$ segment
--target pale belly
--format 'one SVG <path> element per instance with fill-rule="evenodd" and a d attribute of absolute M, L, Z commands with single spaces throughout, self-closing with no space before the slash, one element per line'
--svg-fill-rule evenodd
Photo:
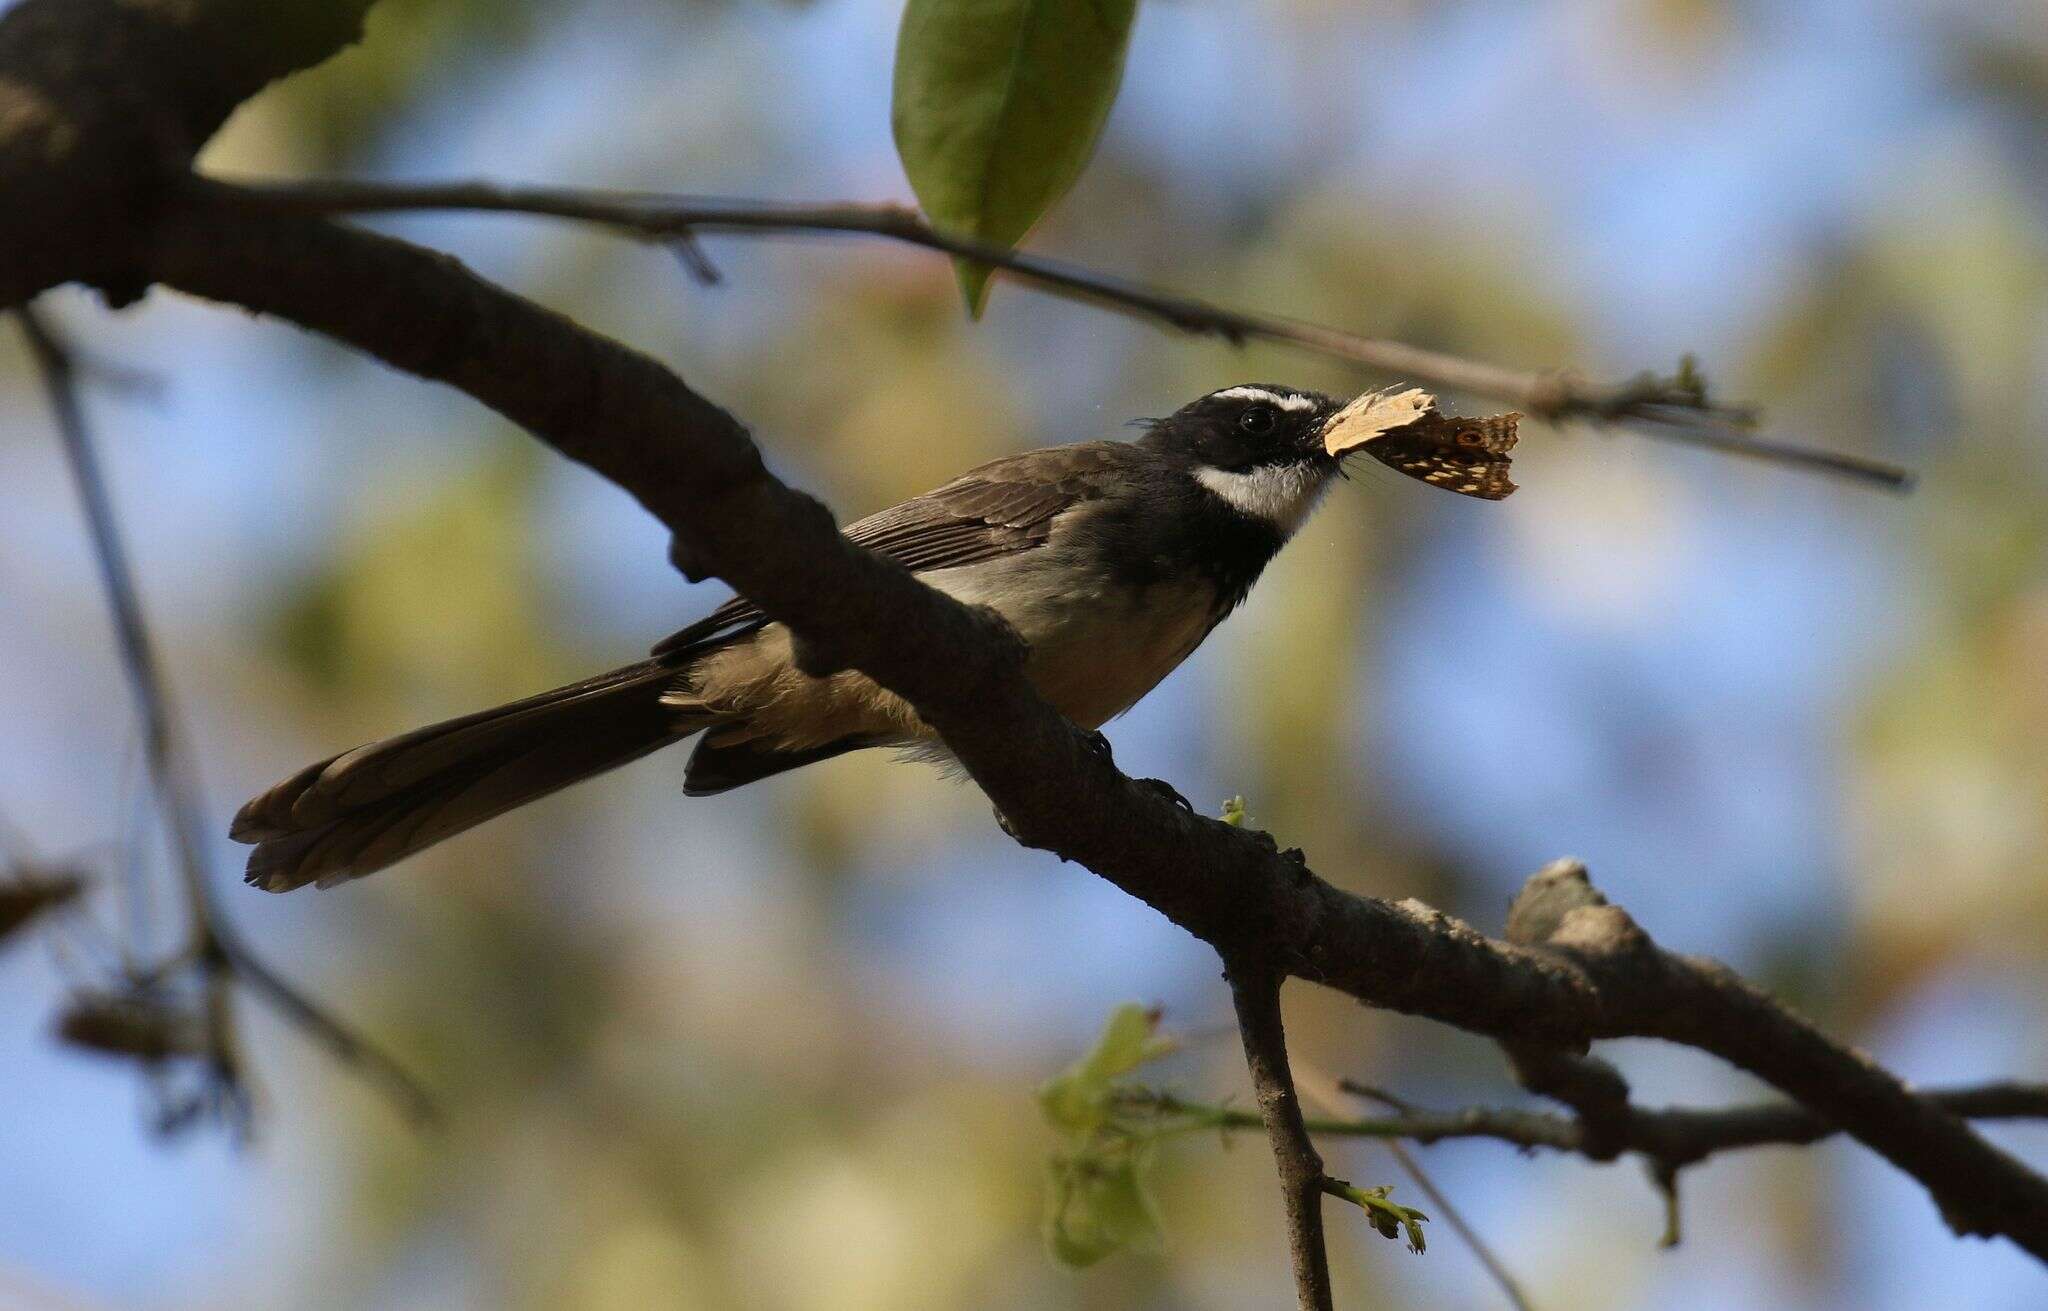
<path fill-rule="evenodd" d="M 1052 561 L 1010 559 L 927 573 L 923 580 L 964 602 L 990 605 L 1004 615 L 1029 645 L 1026 671 L 1039 693 L 1083 728 L 1096 728 L 1127 710 L 1192 653 L 1214 624 L 1215 590 L 1203 582 L 1163 583 L 1140 589 L 1060 567 Z M 712 653 L 691 672 L 696 695 L 688 701 L 727 721 L 712 730 L 712 740 L 724 743 L 765 738 L 786 749 L 804 749 L 859 736 L 882 742 L 909 743 L 932 737 L 929 730 L 905 702 L 856 672 L 814 680 L 793 668 L 788 629 L 772 623 L 753 638 Z"/>
<path fill-rule="evenodd" d="M 1042 695 L 1078 725 L 1093 729 L 1128 710 L 1192 653 L 1214 625 L 1215 593 L 1205 582 L 1157 584 L 1139 590 L 1097 577 L 1072 586 L 1077 576 L 1070 570 L 1058 575 L 1071 585 L 1063 590 L 1031 585 L 1040 581 L 1017 569 L 994 578 L 932 579 L 934 584 L 965 601 L 989 604 L 1003 613 L 1030 646 L 1026 672 Z"/>

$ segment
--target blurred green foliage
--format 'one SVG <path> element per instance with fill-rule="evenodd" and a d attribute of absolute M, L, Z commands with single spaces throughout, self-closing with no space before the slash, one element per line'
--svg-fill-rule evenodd
<path fill-rule="evenodd" d="M 283 658 L 323 697 L 370 697 L 412 691 L 474 697 L 480 687 L 511 689 L 533 685 L 551 676 L 545 616 L 535 606 L 529 523 L 538 465 L 535 453 L 517 444 L 488 457 L 472 473 L 446 482 L 348 529 L 332 556 L 313 572 L 290 583 L 274 622 L 275 641 Z"/>
<path fill-rule="evenodd" d="M 1149 1181 L 1162 1143 L 1171 1138 L 1214 1131 L 1223 1143 L 1234 1130 L 1261 1132 L 1257 1114 L 1191 1102 L 1138 1085 L 1130 1076 L 1182 1049 L 1180 1039 L 1160 1032 L 1160 1012 L 1129 1003 L 1114 1009 L 1093 1049 L 1061 1075 L 1039 1088 L 1040 1110 L 1061 1141 L 1049 1160 L 1045 1237 L 1054 1258 L 1072 1267 L 1087 1267 L 1119 1252 L 1151 1253 L 1161 1246 L 1164 1229 Z M 1332 1178 L 1327 1191 L 1364 1211 L 1372 1228 L 1386 1239 L 1404 1238 L 1411 1252 L 1424 1253 L 1424 1212 L 1391 1201 L 1389 1185 L 1363 1188 Z M 1242 821 L 1242 805 L 1226 811 L 1225 822 Z"/>
<path fill-rule="evenodd" d="M 1154 1251 L 1159 1244 L 1162 1229 L 1146 1181 L 1155 1143 L 1155 1135 L 1134 1131 L 1114 1113 L 1117 1083 L 1143 1065 L 1173 1052 L 1179 1044 L 1158 1033 L 1158 1013 L 1127 1003 L 1113 1012 L 1094 1048 L 1060 1076 L 1040 1087 L 1038 1098 L 1042 1114 L 1064 1142 L 1050 1159 L 1045 1233 L 1049 1251 L 1064 1264 L 1085 1268 L 1118 1251 Z"/>

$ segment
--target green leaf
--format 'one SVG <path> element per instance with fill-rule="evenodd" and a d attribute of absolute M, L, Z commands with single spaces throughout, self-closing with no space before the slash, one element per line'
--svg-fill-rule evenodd
<path fill-rule="evenodd" d="M 1052 1160 L 1045 1227 L 1046 1246 L 1057 1261 L 1076 1268 L 1089 1266 L 1119 1251 L 1156 1251 L 1163 1233 L 1156 1210 L 1142 1179 L 1150 1154 L 1136 1147 L 1110 1154 Z"/>
<path fill-rule="evenodd" d="M 1107 1120 L 1109 1096 L 1113 1082 L 1145 1063 L 1165 1055 L 1177 1047 L 1175 1040 L 1155 1035 L 1158 1014 L 1133 1002 L 1119 1006 L 1112 1014 L 1094 1048 L 1061 1075 L 1041 1086 L 1038 1096 L 1044 1115 L 1055 1128 L 1078 1138 L 1100 1127 Z"/>
<path fill-rule="evenodd" d="M 1155 1134 L 1114 1115 L 1116 1084 L 1135 1069 L 1176 1049 L 1176 1040 L 1158 1035 L 1159 1012 L 1127 1003 L 1113 1011 L 1094 1047 L 1061 1075 L 1043 1085 L 1037 1094 L 1045 1117 L 1069 1144 L 1050 1158 L 1044 1233 L 1048 1249 L 1056 1260 L 1073 1267 L 1088 1266 L 1120 1250 L 1157 1248 L 1161 1232 L 1156 1210 L 1143 1182 L 1152 1159 Z"/>
<path fill-rule="evenodd" d="M 1421 1225 L 1429 1220 L 1425 1213 L 1390 1200 L 1391 1185 L 1383 1185 L 1362 1189 L 1342 1180 L 1328 1179 L 1324 1190 L 1365 1210 L 1369 1222 L 1378 1233 L 1389 1240 L 1405 1236 L 1409 1250 L 1421 1255 L 1427 1248 Z"/>
<path fill-rule="evenodd" d="M 1092 155 L 1120 83 L 1137 0 L 908 0 L 900 29 L 894 78 L 892 124 L 896 145 L 915 194 L 934 227 L 1011 248 L 1073 184 Z M 986 299 L 989 268 L 964 258 L 955 264 L 970 315 L 978 317 Z"/>

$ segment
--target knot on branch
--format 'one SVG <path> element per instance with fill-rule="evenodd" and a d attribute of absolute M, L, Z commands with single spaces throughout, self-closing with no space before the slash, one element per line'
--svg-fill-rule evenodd
<path fill-rule="evenodd" d="M 1631 1088 L 1618 1069 L 1606 1061 L 1540 1044 L 1508 1042 L 1502 1044 L 1519 1082 L 1526 1090 L 1565 1105 L 1574 1112 L 1581 1132 L 1580 1150 L 1590 1161 L 1612 1161 L 1633 1144 L 1635 1115 L 1631 1100 Z"/>
<path fill-rule="evenodd" d="M 1506 936 L 1510 942 L 1530 946 L 1544 945 L 1560 927 L 1567 913 L 1582 907 L 1608 905 L 1607 898 L 1591 883 L 1587 867 L 1577 859 L 1561 858 L 1549 864 L 1529 878 L 1511 906 L 1506 925 Z"/>
<path fill-rule="evenodd" d="M 1610 959 L 1633 958 L 1647 964 L 1657 960 L 1656 944 L 1623 908 L 1611 905 L 1581 907 L 1568 911 L 1545 945 L 1579 956 L 1598 956 Z"/>
<path fill-rule="evenodd" d="M 1545 947 L 1584 957 L 1654 959 L 1657 950 L 1653 941 L 1623 908 L 1613 905 L 1591 881 L 1586 865 L 1575 859 L 1561 858 L 1531 876 L 1510 909 L 1506 927 L 1507 940 L 1522 946 Z"/>
<path fill-rule="evenodd" d="M 1554 861 L 1529 879 L 1510 910 L 1506 936 L 1518 944 L 1609 962 L 1625 958 L 1654 963 L 1658 955 L 1654 943 L 1622 908 L 1611 904 L 1592 882 L 1584 863 L 1569 858 Z M 1586 1043 L 1567 1048 L 1543 1043 L 1510 1040 L 1501 1044 L 1523 1088 L 1572 1108 L 1581 1129 L 1583 1154 L 1594 1161 L 1612 1161 L 1630 1146 L 1634 1115 L 1629 1084 L 1613 1065 L 1588 1055 Z"/>

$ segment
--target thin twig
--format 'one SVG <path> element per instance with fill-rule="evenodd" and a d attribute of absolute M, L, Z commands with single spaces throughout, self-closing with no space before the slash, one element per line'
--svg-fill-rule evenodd
<path fill-rule="evenodd" d="M 1649 1164 L 1650 1178 L 1663 1203 L 1664 1226 L 1659 1241 L 1660 1248 L 1671 1249 L 1680 1245 L 1682 1238 L 1681 1204 L 1678 1180 L 1679 1168 L 1664 1162 L 1652 1160 Z"/>
<path fill-rule="evenodd" d="M 23 305 L 15 313 L 36 362 L 83 507 L 114 626 L 121 659 L 142 724 L 146 762 L 173 844 L 188 909 L 190 939 L 185 948 L 152 974 L 162 976 L 180 964 L 197 964 L 203 980 L 207 1059 L 223 1089 L 231 1092 L 241 1082 L 240 1063 L 233 1036 L 232 984 L 245 982 L 347 1065 L 367 1075 L 415 1125 L 436 1120 L 434 1104 L 421 1085 L 396 1062 L 325 1011 L 278 974 L 233 933 L 209 891 L 198 789 L 191 762 L 176 732 L 171 703 L 76 386 L 71 352 L 37 312 Z"/>
<path fill-rule="evenodd" d="M 417 1079 L 398 1061 L 307 997 L 304 992 L 247 948 L 237 935 L 224 935 L 223 946 L 239 980 L 265 999 L 289 1021 L 323 1047 L 338 1061 L 354 1070 L 383 1091 L 410 1123 L 422 1128 L 438 1128 L 444 1121 L 438 1104 Z"/>
<path fill-rule="evenodd" d="M 1416 1109 L 1414 1105 L 1393 1092 L 1349 1077 L 1337 1080 L 1337 1087 L 1343 1093 L 1376 1102 L 1395 1112 L 1410 1113 Z"/>
<path fill-rule="evenodd" d="M 1534 1311 L 1518 1279 L 1436 1182 L 1398 1139 L 1383 1139 L 1385 1147 L 1431 1204 L 1432 1214 L 1440 1217 L 1471 1251 L 1485 1273 L 1493 1280 L 1514 1311 Z M 1415 1109 L 1393 1093 L 1340 1077 L 1334 1084 L 1336 1092 L 1372 1100 L 1399 1113 Z M 1317 1081 L 1328 1085 L 1328 1080 L 1307 1081 L 1307 1099 L 1330 1110 L 1338 1105 L 1334 1096 L 1326 1092 L 1318 1094 Z"/>
<path fill-rule="evenodd" d="M 1449 1111 L 1410 1110 L 1398 1115 L 1375 1117 L 1307 1116 L 1303 1122 L 1310 1135 L 1409 1140 L 1424 1144 L 1467 1138 L 1495 1139 L 1525 1148 L 1542 1148 L 1577 1154 L 1581 1149 L 1583 1134 L 1575 1120 L 1555 1114 L 1489 1107 L 1472 1107 Z M 1264 1128 L 1260 1114 L 1222 1105 L 1193 1101 L 1162 1091 L 1134 1087 L 1119 1094 L 1121 1103 L 1195 1121 L 1197 1128 L 1228 1130 Z"/>
<path fill-rule="evenodd" d="M 183 753 L 175 748 L 169 702 L 114 513 L 78 397 L 69 350 L 35 311 L 25 305 L 15 311 L 38 366 L 87 522 L 124 669 L 141 720 L 147 765 L 169 819 L 167 825 L 193 914 L 194 954 L 201 958 L 220 955 L 211 940 L 214 919 L 204 873 L 203 840 L 195 785 Z"/>
<path fill-rule="evenodd" d="M 1387 1144 L 1448 1225 L 1465 1240 L 1517 1307 L 1528 1307 L 1525 1293 L 1459 1213 L 1399 1146 L 1403 1140 L 1425 1145 L 1456 1138 L 1491 1138 L 1526 1150 L 1552 1150 L 1604 1164 L 1625 1153 L 1641 1156 L 1664 1209 L 1659 1246 L 1672 1247 L 1680 1241 L 1678 1177 L 1682 1170 L 1721 1152 L 1767 1146 L 1807 1146 L 1839 1131 L 1797 1103 L 1778 1101 L 1716 1109 L 1624 1107 L 1597 1131 L 1584 1117 L 1483 1106 L 1444 1112 L 1423 1110 L 1346 1080 L 1340 1088 L 1401 1106 L 1399 1114 L 1383 1117 L 1309 1117 L 1303 1125 L 1314 1136 L 1377 1138 Z M 1922 1100 L 1951 1114 L 1974 1120 L 2048 1119 L 2048 1086 L 2003 1081 L 1920 1092 Z M 1188 1128 L 1209 1131 L 1256 1130 L 1266 1125 L 1260 1115 L 1226 1106 L 1188 1101 L 1154 1089 L 1132 1088 L 1118 1092 L 1119 1104 L 1183 1121 Z"/>
<path fill-rule="evenodd" d="M 1574 1054 L 1541 1044 L 1503 1040 L 1502 1045 L 1519 1082 L 1527 1090 L 1563 1104 L 1572 1110 L 1582 1131 L 1581 1152 L 1596 1161 L 1612 1160 L 1627 1147 L 1632 1110 L 1630 1085 L 1613 1065 L 1596 1057 Z"/>
<path fill-rule="evenodd" d="M 1857 480 L 1894 491 L 1909 489 L 1913 475 L 1895 464 L 1756 435 L 1745 428 L 1749 410 L 1714 404 L 1688 366 L 1669 378 L 1647 374 L 1618 385 L 1595 387 L 1566 372 L 1517 370 L 1384 338 L 1372 338 L 1318 324 L 1226 307 L 1091 269 L 936 230 L 907 205 L 853 203 L 807 204 L 655 193 L 470 182 L 382 183 L 341 179 L 282 183 L 237 183 L 233 189 L 248 201 L 288 212 L 319 214 L 461 210 L 538 215 L 599 224 L 678 247 L 700 281 L 709 264 L 692 258 L 694 237 L 707 232 L 845 234 L 878 236 L 1000 268 L 1041 289 L 1235 344 L 1259 339 L 1354 363 L 1393 375 L 1504 402 L 1540 420 L 1614 423 L 1664 439 Z"/>
<path fill-rule="evenodd" d="M 1288 1063 L 1279 994 L 1283 975 L 1268 970 L 1231 966 L 1228 975 L 1247 1064 L 1261 1116 L 1273 1150 L 1283 1196 L 1294 1278 L 1301 1311 L 1333 1311 L 1333 1294 L 1321 1210 L 1325 1179 L 1324 1165 L 1309 1136 Z"/>
<path fill-rule="evenodd" d="M 1685 1166 L 1723 1152 L 1773 1146 L 1807 1146 L 1841 1132 L 1797 1102 L 1778 1100 L 1720 1108 L 1628 1108 L 1626 1150 Z M 1585 1125 L 1575 1116 L 1505 1107 L 1476 1106 L 1442 1111 L 1411 1107 L 1398 1114 L 1373 1117 L 1307 1117 L 1303 1122 L 1310 1135 L 1411 1141 L 1425 1145 L 1456 1139 L 1492 1139 L 1527 1150 L 1549 1150 L 1596 1159 L 1589 1154 Z M 1969 1120 L 2048 1119 L 2048 1085 L 2000 1081 L 1916 1092 L 1917 1097 L 1930 1106 Z M 1192 1121 L 1201 1129 L 1248 1130 L 1265 1127 L 1261 1115 L 1238 1108 L 1189 1100 L 1163 1091 L 1135 1088 L 1119 1092 L 1120 1104 Z"/>
<path fill-rule="evenodd" d="M 117 524 L 79 398 L 70 352 L 32 308 L 23 305 L 15 312 L 37 364 L 84 513 L 107 598 L 121 660 L 142 726 L 145 757 L 175 854 L 189 910 L 190 943 L 184 954 L 197 963 L 202 983 L 204 1057 L 212 1082 L 224 1091 L 241 1083 L 240 1059 L 234 1037 L 231 965 L 215 930 L 215 917 L 205 878 L 196 791 L 183 753 L 175 749 L 169 704 Z M 229 1094 L 220 1104 L 241 1106 L 241 1100 Z"/>
<path fill-rule="evenodd" d="M 1411 1180 L 1429 1201 L 1432 1209 L 1466 1245 L 1515 1311 L 1534 1311 L 1534 1306 L 1518 1281 L 1500 1258 L 1398 1139 L 1386 1139 L 1383 1145 Z"/>

